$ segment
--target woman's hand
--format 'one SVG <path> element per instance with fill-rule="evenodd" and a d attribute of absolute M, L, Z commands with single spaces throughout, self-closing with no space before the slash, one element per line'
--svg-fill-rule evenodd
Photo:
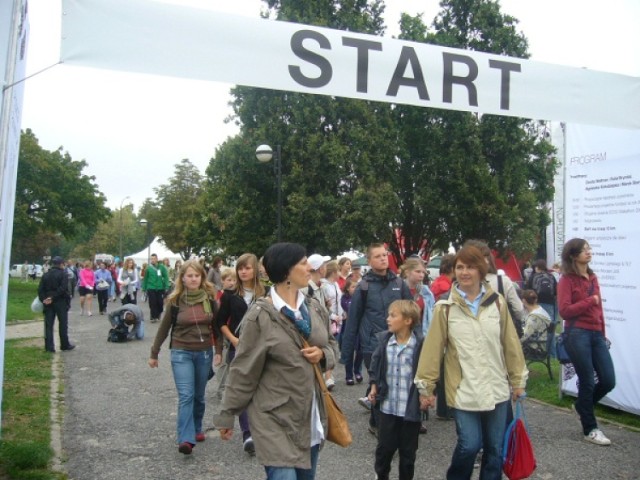
<path fill-rule="evenodd" d="M 593 295 L 592 298 L 594 299 L 595 305 L 599 305 L 600 301 L 600 299 L 599 295 Z"/>
<path fill-rule="evenodd" d="M 158 368 L 158 359 L 154 359 L 150 358 L 148 361 L 148 365 L 152 368 Z"/>
<path fill-rule="evenodd" d="M 424 411 L 425 411 L 430 407 L 436 406 L 435 405 L 436 401 L 436 397 L 434 395 L 428 396 L 419 395 L 420 405 L 420 409 Z"/>
<path fill-rule="evenodd" d="M 233 346 L 234 348 L 238 348 L 237 347 L 239 343 L 239 338 L 234 336 L 230 336 L 232 337 L 228 338 L 230 342 Z"/>
<path fill-rule="evenodd" d="M 222 355 L 218 353 L 217 352 L 214 356 L 214 361 L 213 363 L 215 367 L 218 367 L 222 362 Z"/>
<path fill-rule="evenodd" d="M 302 354 L 308 362 L 312 364 L 316 364 L 320 362 L 324 356 L 322 349 L 316 346 L 309 346 L 311 347 L 301 349 Z"/>
<path fill-rule="evenodd" d="M 225 440 L 229 440 L 232 438 L 233 430 L 234 429 L 228 429 L 223 428 L 219 429 L 221 439 L 227 441 Z"/>

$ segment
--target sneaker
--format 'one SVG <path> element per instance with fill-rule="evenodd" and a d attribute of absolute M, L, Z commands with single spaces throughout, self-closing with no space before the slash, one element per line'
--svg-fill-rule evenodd
<path fill-rule="evenodd" d="M 255 448 L 254 443 L 252 437 L 248 437 L 243 443 L 243 450 L 250 455 L 255 455 Z"/>
<path fill-rule="evenodd" d="M 206 438 L 205 433 L 203 432 L 198 432 L 197 434 L 196 432 L 195 438 L 197 442 L 204 442 Z"/>
<path fill-rule="evenodd" d="M 362 397 L 358 399 L 358 404 L 368 410 L 371 410 L 371 404 L 370 400 L 366 397 Z"/>
<path fill-rule="evenodd" d="M 152 323 L 157 323 L 158 321 L 158 319 L 154 318 L 153 318 L 149 321 Z"/>
<path fill-rule="evenodd" d="M 346 381 L 346 385 L 351 386 L 353 386 L 355 383 L 353 379 L 347 379 Z"/>
<path fill-rule="evenodd" d="M 93 315 L 91 311 L 89 311 L 88 314 L 89 318 L 90 317 Z"/>
<path fill-rule="evenodd" d="M 179 444 L 178 451 L 183 454 L 188 455 L 192 453 L 193 446 L 191 443 L 187 442 L 183 442 Z"/>
<path fill-rule="evenodd" d="M 611 442 L 604 434 L 600 429 L 597 428 L 592 430 L 589 434 L 584 437 L 586 441 L 599 445 L 606 446 L 611 445 Z"/>
<path fill-rule="evenodd" d="M 332 391 L 335 386 L 335 381 L 332 376 L 330 378 L 326 380 L 326 386 L 329 391 Z"/>
<path fill-rule="evenodd" d="M 422 422 L 419 429 L 419 434 L 426 434 L 427 432 L 427 427 L 425 423 L 426 422 Z"/>
<path fill-rule="evenodd" d="M 74 344 L 69 344 L 67 347 L 63 348 L 60 349 L 63 351 L 70 351 L 76 348 L 76 345 Z"/>
<path fill-rule="evenodd" d="M 359 374 L 356 374 L 355 377 L 355 379 L 358 384 L 362 383 L 363 379 L 363 376 Z"/>

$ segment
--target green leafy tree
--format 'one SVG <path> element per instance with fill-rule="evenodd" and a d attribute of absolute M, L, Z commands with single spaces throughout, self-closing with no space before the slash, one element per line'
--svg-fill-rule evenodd
<path fill-rule="evenodd" d="M 388 160 L 393 154 L 394 142 L 389 105 L 355 100 L 242 87 L 233 88 L 235 120 L 241 126 L 241 134 L 221 146 L 207 169 L 207 220 L 215 243 L 232 256 L 246 251 L 261 252 L 276 240 L 276 182 L 272 165 L 260 165 L 255 158 L 255 148 L 261 144 L 280 145 L 282 150 L 283 240 L 298 242 L 306 246 L 309 252 L 337 254 L 352 246 L 360 247 L 376 240 L 386 240 L 389 234 L 389 221 L 396 213 L 395 193 L 387 177 L 390 168 Z M 278 19 L 376 34 L 382 34 L 382 2 L 351 1 L 306 0 L 302 1 L 268 1 L 269 8 L 278 9 Z"/>
<path fill-rule="evenodd" d="M 530 120 L 414 107 L 401 105 L 394 109 L 399 140 L 394 184 L 398 193 L 401 214 L 394 222 L 400 234 L 390 246 L 400 262 L 404 254 L 422 252 L 427 258 L 432 248 L 446 249 L 451 241 L 456 247 L 469 238 L 484 238 L 501 251 L 508 249 L 518 254 L 534 252 L 540 240 L 539 233 L 549 222 L 545 204 L 551 200 L 553 193 L 552 180 L 556 165 L 552 146 L 546 141 L 544 124 Z M 525 58 L 528 54 L 525 36 L 516 31 L 517 20 L 501 13 L 498 3 L 490 0 L 446 0 L 441 2 L 442 10 L 433 23 L 433 32 L 429 33 L 420 16 L 414 17 L 403 15 L 401 19 L 401 38 L 409 40 Z"/>
<path fill-rule="evenodd" d="M 26 258 L 25 252 L 40 252 L 39 257 L 58 248 L 62 239 L 71 239 L 86 229 L 93 229 L 109 215 L 109 210 L 105 206 L 106 199 L 95 183 L 95 177 L 82 174 L 87 164 L 84 160 L 74 161 L 68 153 L 63 153 L 62 147 L 55 151 L 47 151 L 40 146 L 34 133 L 28 128 L 21 136 L 12 245 L 12 256 L 17 259 Z"/>
<path fill-rule="evenodd" d="M 157 197 L 155 203 L 156 209 L 151 202 L 145 204 L 146 219 L 151 222 L 153 233 L 161 237 L 169 249 L 180 254 L 185 260 L 195 253 L 199 253 L 205 244 L 205 240 L 198 235 L 199 229 L 198 225 L 202 218 L 202 212 L 203 177 L 196 167 L 188 159 L 184 159 L 175 166 L 175 175 L 169 179 L 169 183 L 153 189 Z"/>

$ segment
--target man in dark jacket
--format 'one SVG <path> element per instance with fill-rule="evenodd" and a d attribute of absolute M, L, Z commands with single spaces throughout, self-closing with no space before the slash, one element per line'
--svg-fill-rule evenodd
<path fill-rule="evenodd" d="M 408 286 L 388 268 L 388 253 L 383 244 L 371 244 L 367 251 L 367 258 L 371 269 L 366 273 L 353 294 L 352 302 L 349 309 L 348 318 L 342 341 L 341 363 L 346 363 L 347 359 L 353 357 L 356 338 L 359 335 L 365 366 L 369 371 L 371 364 L 371 358 L 378 345 L 378 339 L 377 334 L 387 330 L 386 320 L 389 306 L 394 300 L 403 299 L 413 299 Z M 376 408 L 372 408 L 369 423 L 369 431 L 377 435 L 377 417 Z M 369 405 L 368 396 L 370 389 L 369 385 L 365 396 L 357 401 L 362 405 Z"/>
<path fill-rule="evenodd" d="M 53 326 L 56 316 L 58 317 L 59 327 L 60 349 L 64 351 L 74 350 L 75 345 L 71 344 L 68 337 L 68 312 L 70 304 L 70 297 L 68 289 L 68 278 L 64 268 L 64 261 L 61 257 L 57 256 L 52 259 L 53 268 L 43 275 L 38 288 L 38 296 L 44 305 L 45 327 L 45 350 L 49 352 L 55 352 L 55 348 L 53 336 Z"/>

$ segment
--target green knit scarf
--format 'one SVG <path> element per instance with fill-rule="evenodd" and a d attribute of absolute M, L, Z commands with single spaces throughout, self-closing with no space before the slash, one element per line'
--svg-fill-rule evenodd
<path fill-rule="evenodd" d="M 189 305 L 194 305 L 198 303 L 202 303 L 204 310 L 207 314 L 211 313 L 211 305 L 209 301 L 207 292 L 201 288 L 197 290 L 191 291 L 184 290 L 184 296 L 185 302 Z"/>

